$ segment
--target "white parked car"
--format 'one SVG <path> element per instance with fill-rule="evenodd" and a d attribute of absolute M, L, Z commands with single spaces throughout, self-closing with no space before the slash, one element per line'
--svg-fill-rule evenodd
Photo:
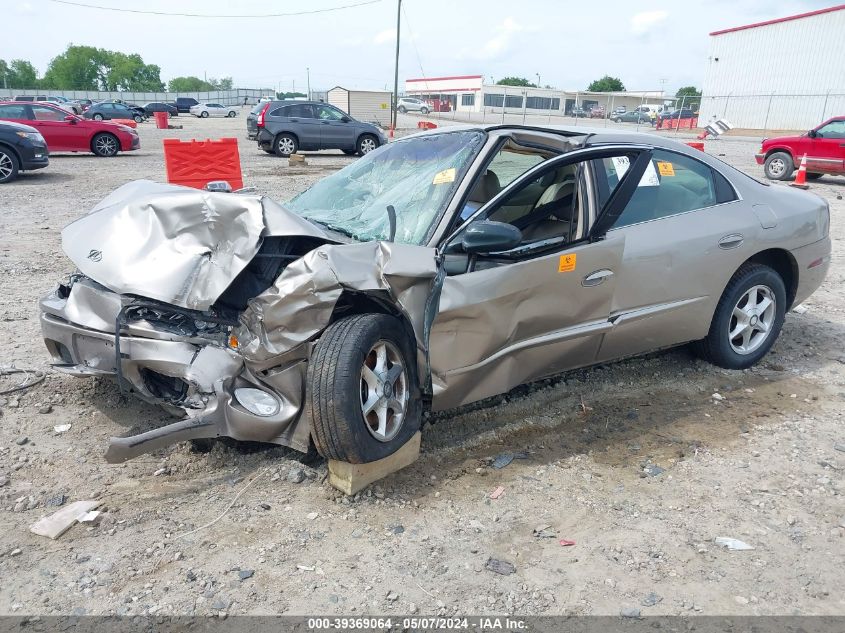
<path fill-rule="evenodd" d="M 419 112 L 425 115 L 429 113 L 431 108 L 428 103 L 418 99 L 405 97 L 399 99 L 397 107 L 398 111 L 402 113 L 409 112 Z"/>
<path fill-rule="evenodd" d="M 210 116 L 229 117 L 233 117 L 237 116 L 237 108 L 233 106 L 225 106 L 215 103 L 200 103 L 190 107 L 189 113 L 198 117 L 206 118 Z"/>

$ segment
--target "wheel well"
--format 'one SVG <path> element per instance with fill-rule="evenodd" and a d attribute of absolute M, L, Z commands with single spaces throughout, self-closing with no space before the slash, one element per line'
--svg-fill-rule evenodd
<path fill-rule="evenodd" d="M 758 253 L 745 261 L 762 264 L 768 266 L 776 271 L 782 277 L 787 293 L 787 310 L 789 310 L 796 295 L 799 275 L 797 263 L 792 255 L 788 251 L 781 249 L 769 249 Z"/>
<path fill-rule="evenodd" d="M 387 291 L 359 292 L 344 290 L 335 305 L 330 322 L 333 323 L 338 320 L 352 315 L 374 313 L 392 316 L 400 320 L 410 336 L 414 336 L 413 328 L 407 318 L 391 301 Z"/>
<path fill-rule="evenodd" d="M 360 134 L 356 140 L 356 147 L 364 137 L 371 137 L 376 140 L 377 144 L 379 141 L 377 135 L 371 132 L 364 132 Z"/>
<path fill-rule="evenodd" d="M 283 135 L 287 135 L 291 136 L 296 139 L 298 145 L 299 143 L 299 139 L 297 134 L 293 132 L 287 130 L 283 130 L 278 132 L 274 135 L 274 144 L 275 144 L 279 136 Z"/>
<path fill-rule="evenodd" d="M 3 142 L 0 142 L 0 147 L 4 148 L 13 154 L 17 160 L 20 165 L 22 162 L 21 157 L 17 150 L 13 147 Z"/>
<path fill-rule="evenodd" d="M 795 161 L 795 158 L 790 150 L 783 148 L 772 148 L 767 151 L 765 155 L 765 159 L 768 159 L 772 154 L 777 153 L 784 153 L 790 156 L 794 165 Z"/>

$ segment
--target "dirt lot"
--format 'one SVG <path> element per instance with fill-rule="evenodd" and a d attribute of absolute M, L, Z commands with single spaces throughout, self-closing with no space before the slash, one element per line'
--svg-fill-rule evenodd
<path fill-rule="evenodd" d="M 101 456 L 110 436 L 167 419 L 160 410 L 123 396 L 110 383 L 72 379 L 49 372 L 41 385 L 0 399 L 0 614 L 416 613 L 619 614 L 621 609 L 639 609 L 644 614 L 844 614 L 845 506 L 843 500 L 845 372 L 845 179 L 822 178 L 811 189 L 830 200 L 835 260 L 826 283 L 805 305 L 806 312 L 789 314 L 779 343 L 760 367 L 744 372 L 723 371 L 696 360 L 682 349 L 576 373 L 438 419 L 425 429 L 420 461 L 355 498 L 344 498 L 327 485 L 325 464 L 303 465 L 288 450 L 216 445 L 209 453 L 196 453 L 185 444 L 121 465 L 107 465 Z M 185 130 L 162 132 L 141 124 L 142 150 L 111 159 L 56 154 L 47 169 L 0 188 L 0 364 L 48 371 L 48 358 L 40 339 L 35 300 L 73 269 L 61 252 L 59 230 L 121 184 L 134 178 L 164 179 L 161 138 L 238 136 L 246 183 L 282 200 L 351 160 L 339 153 L 309 155 L 307 167 L 294 167 L 245 141 L 243 120 L 202 120 L 179 116 Z M 28 525 L 58 508 L 45 505 L 59 494 L 68 500 L 101 499 L 106 511 L 99 526 L 76 526 L 55 542 L 29 533 Z M 708 150 L 758 176 L 752 140 L 708 141 Z M 754 551 L 730 551 L 713 543 L 721 535 L 751 543 Z M 500 575 L 484 566 L 490 557 L 513 563 L 515 573 Z M 493 469 L 491 459 L 505 452 L 517 455 L 508 466 Z M 240 491 L 257 477 L 220 521 L 197 531 L 225 511 Z M 505 493 L 494 501 L 489 494 L 500 485 Z"/>

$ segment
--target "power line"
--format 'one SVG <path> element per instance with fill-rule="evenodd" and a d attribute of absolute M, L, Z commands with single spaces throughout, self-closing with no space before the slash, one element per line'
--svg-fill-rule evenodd
<path fill-rule="evenodd" d="M 405 22 L 409 33 L 410 39 L 414 49 L 419 67 L 423 78 L 426 78 L 426 74 L 423 68 L 421 60 L 418 49 L 416 45 L 416 39 L 412 30 L 408 18 L 406 9 L 403 5 L 402 10 L 405 17 Z"/>
<path fill-rule="evenodd" d="M 85 8 L 127 13 L 172 17 L 219 18 L 229 19 L 234 18 L 269 18 L 298 16 L 331 12 L 373 4 L 381 2 L 381 0 L 366 0 L 359 2 L 335 7 L 284 13 L 258 14 L 242 14 L 236 15 L 228 14 L 216 15 L 210 14 L 176 13 L 146 10 L 129 9 L 88 4 L 69 0 L 47 0 L 54 3 Z"/>

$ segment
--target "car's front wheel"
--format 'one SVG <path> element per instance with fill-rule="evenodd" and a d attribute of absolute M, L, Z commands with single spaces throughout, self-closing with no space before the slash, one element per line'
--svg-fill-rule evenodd
<path fill-rule="evenodd" d="M 91 147 L 94 154 L 101 157 L 110 157 L 114 156 L 118 153 L 120 146 L 118 139 L 113 135 L 109 133 L 101 133 L 94 136 L 92 140 Z"/>
<path fill-rule="evenodd" d="M 775 152 L 766 158 L 764 165 L 764 171 L 767 178 L 774 180 L 786 180 L 791 176 L 794 170 L 794 163 L 791 156 L 787 153 L 783 152 Z"/>
<path fill-rule="evenodd" d="M 424 107 L 421 107 L 420 111 L 422 115 L 428 115 L 430 111 L 428 107 L 422 106 Z"/>
<path fill-rule="evenodd" d="M 208 111 L 202 111 L 200 116 L 203 118 L 208 118 L 209 114 Z"/>
<path fill-rule="evenodd" d="M 708 336 L 695 344 L 696 351 L 706 360 L 720 367 L 728 369 L 745 369 L 757 363 L 773 346 L 783 325 L 787 299 L 784 281 L 776 271 L 765 265 L 754 263 L 746 263 L 736 272 L 725 289 L 716 308 Z"/>
<path fill-rule="evenodd" d="M 19 163 L 16 155 L 9 150 L 8 150 L 0 146 L 0 183 L 4 183 L 12 181 L 17 177 L 19 169 Z"/>
<path fill-rule="evenodd" d="M 405 106 L 404 105 L 400 105 L 398 108 L 398 112 L 403 114 L 407 112 L 407 110 Z"/>
<path fill-rule="evenodd" d="M 234 118 L 235 117 L 237 113 L 234 111 L 229 111 L 227 116 L 230 118 Z"/>
<path fill-rule="evenodd" d="M 136 123 L 141 123 L 144 121 L 144 117 L 143 117 L 140 115 L 135 115 L 133 118 Z"/>
<path fill-rule="evenodd" d="M 306 404 L 312 426 L 312 436 L 318 452 L 324 457 L 352 463 L 365 463 L 378 460 L 391 455 L 409 440 L 421 426 L 421 403 L 418 395 L 414 349 L 401 323 L 393 317 L 380 314 L 364 314 L 344 318 L 329 326 L 318 341 L 308 367 Z"/>
<path fill-rule="evenodd" d="M 380 145 L 378 140 L 374 135 L 365 134 L 360 137 L 357 143 L 357 151 L 358 155 L 363 156 L 371 151 L 375 150 Z"/>

